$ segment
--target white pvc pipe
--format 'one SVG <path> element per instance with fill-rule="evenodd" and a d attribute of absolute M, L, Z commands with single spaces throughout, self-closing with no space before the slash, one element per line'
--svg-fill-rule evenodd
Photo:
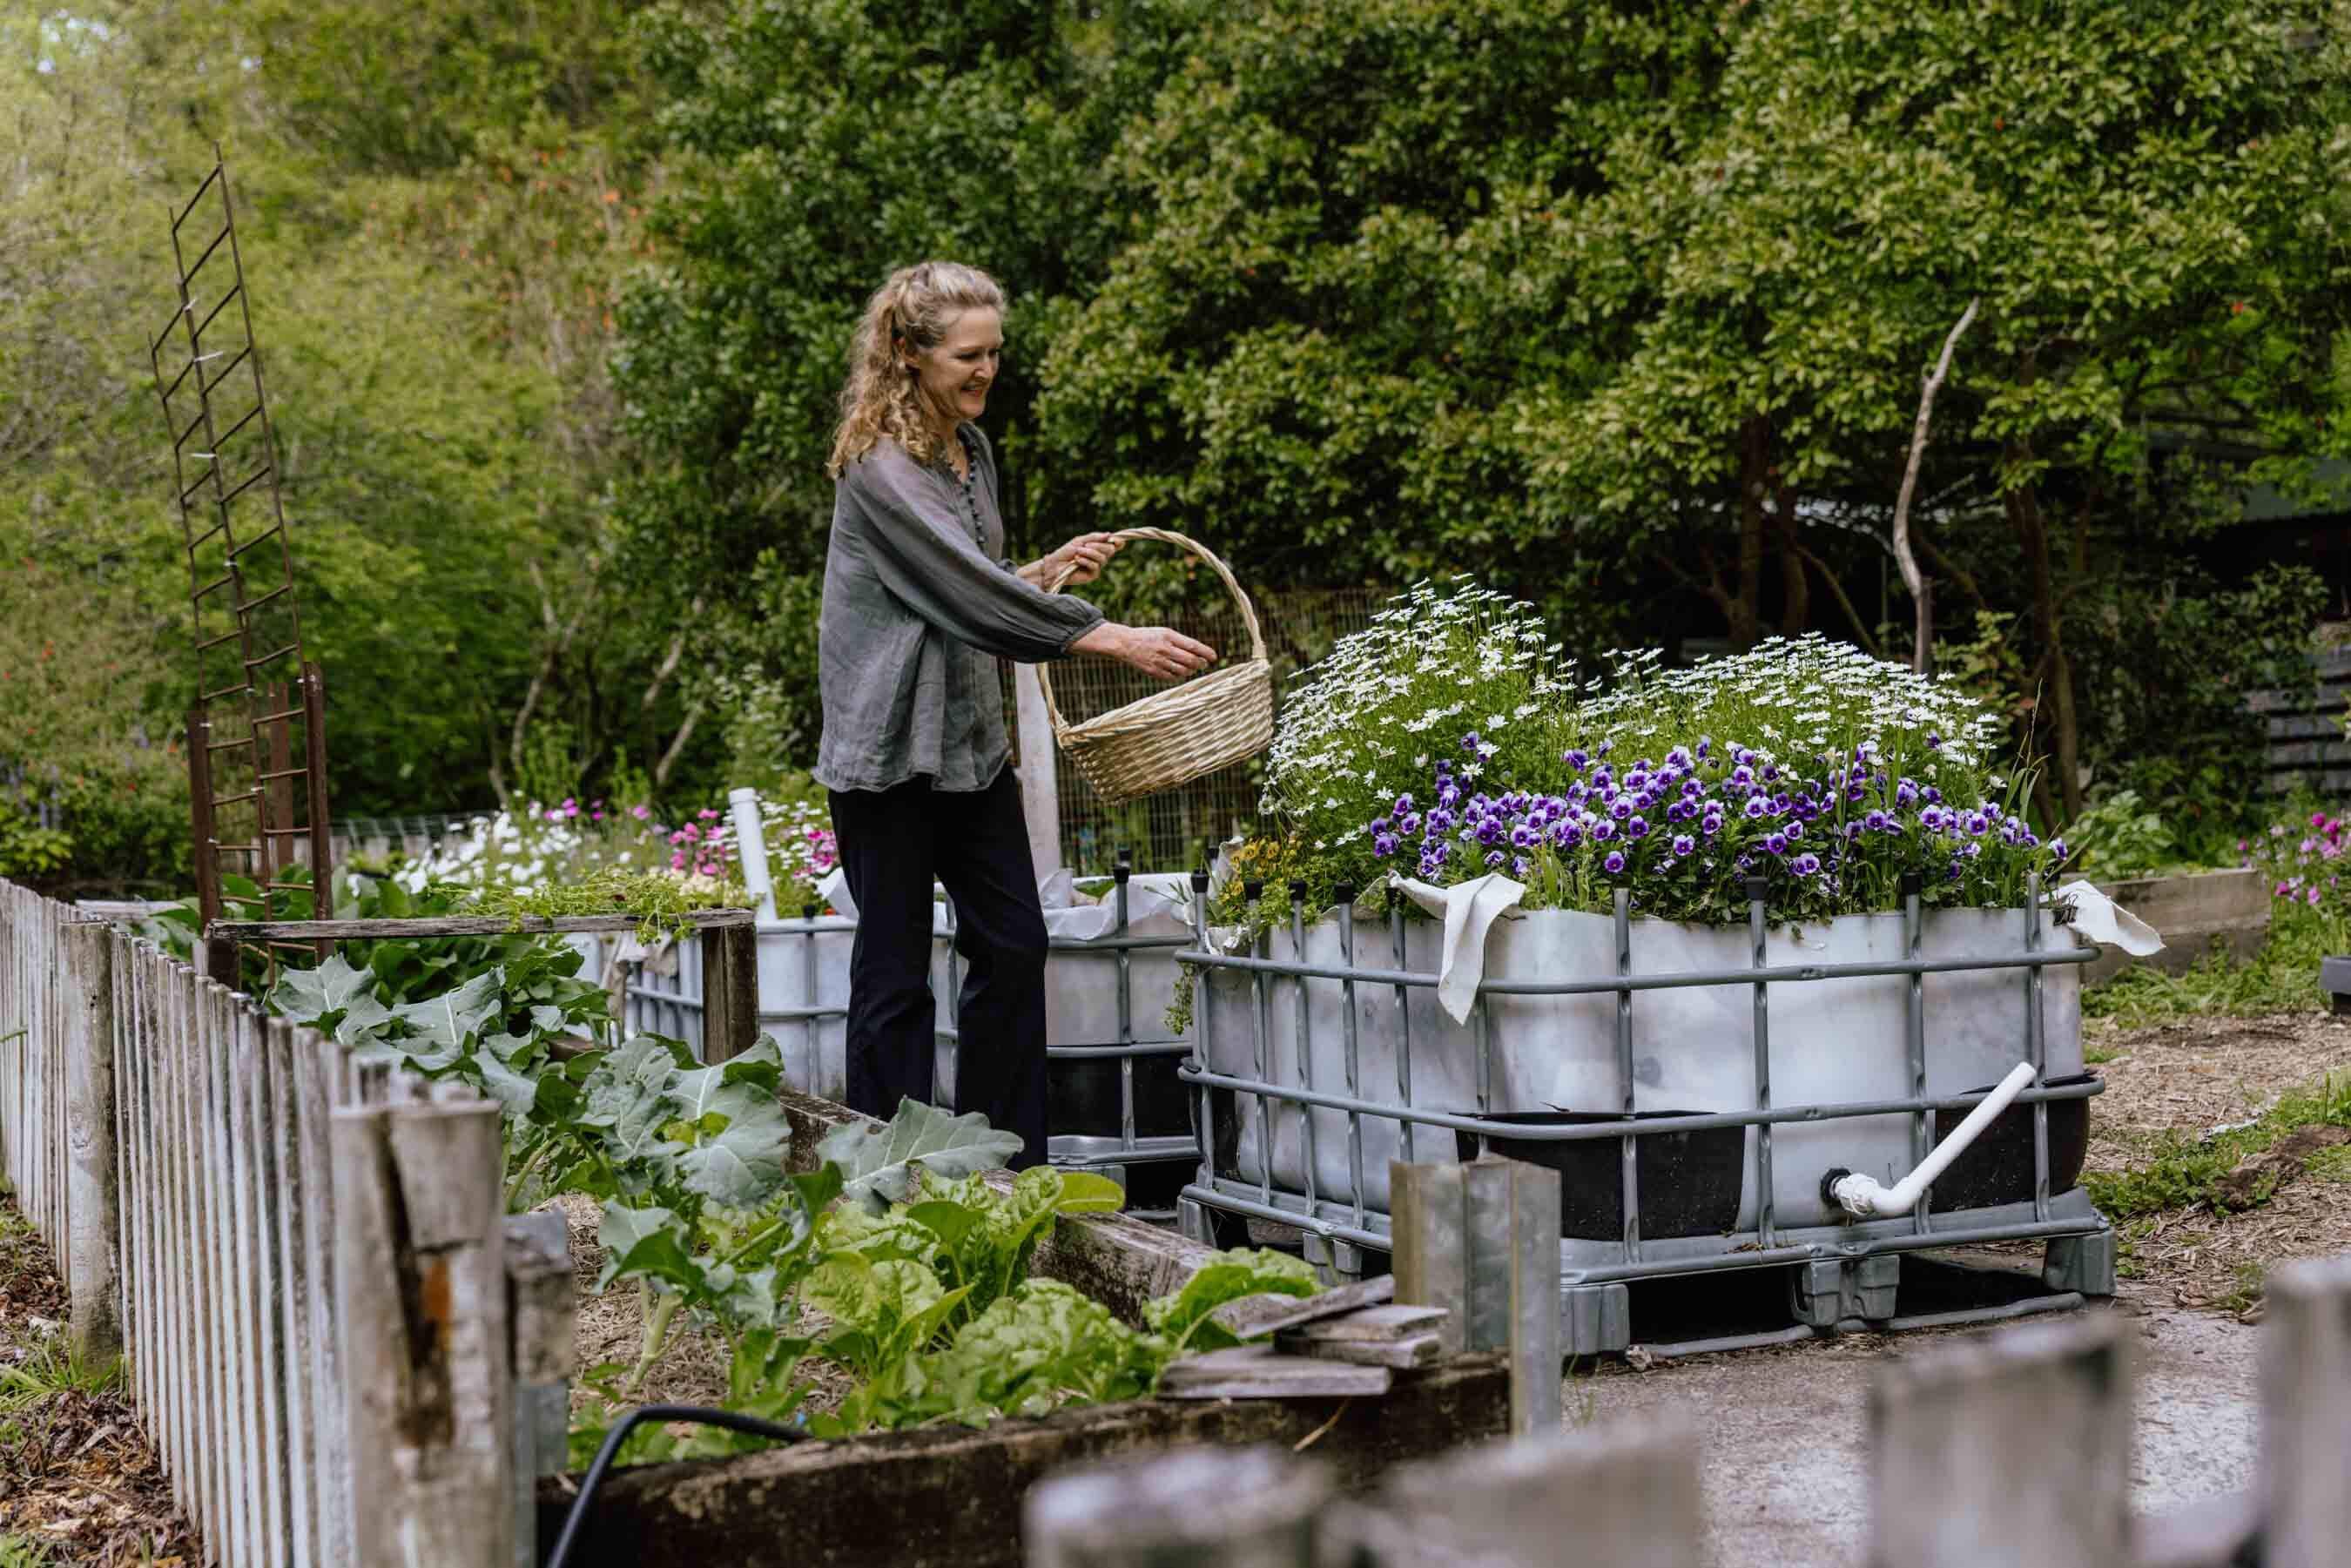
<path fill-rule="evenodd" d="M 1831 1186 L 1832 1197 L 1851 1215 L 1862 1218 L 1898 1217 L 1911 1212 L 1931 1184 L 2032 1081 L 2035 1071 L 2030 1062 L 2020 1062 L 1907 1176 L 1889 1189 L 1865 1175 L 1852 1174 L 1836 1180 Z"/>
<path fill-rule="evenodd" d="M 747 787 L 732 789 L 729 794 L 730 813 L 737 838 L 743 883 L 755 900 L 758 920 L 774 922 L 778 915 L 757 790 Z"/>

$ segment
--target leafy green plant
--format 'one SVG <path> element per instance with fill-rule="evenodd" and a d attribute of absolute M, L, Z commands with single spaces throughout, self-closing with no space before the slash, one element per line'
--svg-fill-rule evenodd
<path fill-rule="evenodd" d="M 20 879 L 42 878 L 64 869 L 73 859 L 75 845 L 71 835 L 60 830 L 42 827 L 35 817 L 12 802 L 0 801 L 0 876 Z"/>
<path fill-rule="evenodd" d="M 2073 867 L 2092 877 L 2114 878 L 2152 872 L 2177 860 L 2177 846 L 2160 814 L 2144 803 L 2135 790 L 2125 789 L 2115 792 L 2080 814 L 2067 829 L 2065 841 L 2074 850 Z"/>

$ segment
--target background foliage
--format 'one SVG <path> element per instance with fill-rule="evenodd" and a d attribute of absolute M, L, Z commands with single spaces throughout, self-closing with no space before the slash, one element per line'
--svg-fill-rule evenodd
<path fill-rule="evenodd" d="M 1683 650 L 1811 629 L 1899 649 L 1909 612 L 1883 546 L 1925 366 L 1971 299 L 1919 488 L 1942 653 L 2051 758 L 2036 814 L 2044 829 L 2124 789 L 2160 810 L 2183 854 L 2210 855 L 2243 823 L 2259 771 L 2242 692 L 2293 673 L 2311 622 L 2346 601 L 2243 521 L 2248 484 L 2314 496 L 2351 408 L 2346 0 L 2101 0 L 1890 8 L 1859 0 L 1576 4 L 1564 0 L 548 0 L 525 8 L 359 0 L 109 0 L 0 26 L 0 871 L 89 889 L 179 884 L 185 791 L 172 738 L 188 697 L 183 572 L 143 337 L 168 318 L 166 213 L 225 148 L 235 173 L 312 649 L 328 669 L 339 810 L 473 810 L 516 793 L 701 800 L 806 763 L 816 730 L 810 647 L 830 493 L 820 473 L 847 333 L 862 298 L 892 267 L 945 253 L 986 265 L 1012 288 L 1011 359 L 991 409 L 1018 544 L 1035 551 L 1093 527 L 1168 524 L 1206 535 L 1254 587 L 1378 585 L 1464 570 L 1542 607 L 1575 653 L 1635 639 Z M 1101 591 L 1123 613 L 1212 595 L 1178 559 L 1136 557 Z"/>

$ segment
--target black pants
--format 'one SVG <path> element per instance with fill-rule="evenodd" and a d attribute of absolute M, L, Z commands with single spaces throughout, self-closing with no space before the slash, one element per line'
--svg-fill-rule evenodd
<path fill-rule="evenodd" d="M 960 992 L 956 1112 L 981 1112 L 993 1127 L 1019 1133 L 1026 1146 L 1014 1169 L 1043 1163 L 1046 1156 L 1046 1039 L 1043 979 L 1047 940 L 1017 781 L 1008 766 L 981 792 L 935 792 L 925 776 L 883 791 L 834 791 L 829 797 L 840 859 L 857 915 L 846 1037 L 848 1093 L 852 1108 L 887 1120 L 903 1097 L 935 1103 L 935 1004 L 930 984 L 934 876 L 946 888 L 956 915 L 956 946 L 967 965 Z"/>

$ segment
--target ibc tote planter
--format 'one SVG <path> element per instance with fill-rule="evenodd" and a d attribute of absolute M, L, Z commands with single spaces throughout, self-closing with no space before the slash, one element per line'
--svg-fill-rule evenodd
<path fill-rule="evenodd" d="M 1129 1212 L 1171 1218 L 1176 1195 L 1199 1158 L 1189 1092 L 1176 1076 L 1191 1041 L 1161 1026 L 1164 1001 L 1177 983 L 1176 951 L 1191 942 L 1181 911 L 1189 890 L 1181 877 L 1135 875 L 1123 863 L 1102 904 L 1079 905 L 1066 873 L 1049 879 L 1040 890 L 1050 935 L 1046 973 L 1049 1158 L 1054 1166 L 1096 1171 L 1129 1188 Z M 941 904 L 935 926 L 932 982 L 938 1014 L 937 1092 L 943 1103 L 952 1103 L 961 1046 L 957 1020 L 962 963 L 954 947 L 955 917 L 951 904 Z"/>
<path fill-rule="evenodd" d="M 2078 969 L 2097 954 L 2043 910 L 1920 910 L 1914 894 L 1903 914 L 1848 915 L 1803 930 L 1769 927 L 1759 902 L 1747 930 L 1547 909 L 1496 923 L 1474 1010 L 1458 1024 L 1437 1003 L 1440 926 L 1403 916 L 1359 924 L 1348 907 L 1307 925 L 1278 926 L 1248 957 L 1192 949 L 1180 956 L 1207 971 L 1195 1022 L 1204 1052 L 1183 1074 L 1201 1094 L 1214 1147 L 1184 1196 L 1186 1228 L 1205 1238 L 1207 1210 L 1299 1226 L 1342 1259 L 1388 1249 L 1388 1162 L 1445 1162 L 1489 1151 L 1562 1169 L 1561 1283 L 1565 1345 L 1572 1355 L 1623 1349 L 1633 1340 L 1626 1281 L 1720 1270 L 1793 1266 L 1797 1321 L 1815 1329 L 1892 1323 L 1900 1252 L 2020 1238 L 2048 1242 L 2046 1310 L 2112 1291 L 2113 1237 L 2078 1184 L 2095 1079 L 2082 1071 Z M 1918 1214 L 1852 1223 L 1824 1196 L 1824 1176 L 1855 1170 L 1893 1186 L 1963 1113 L 2021 1060 L 2034 1063 L 2039 1079 L 1940 1179 Z"/>
<path fill-rule="evenodd" d="M 2080 971 L 2098 955 L 2069 922 L 2152 936 L 2084 885 L 2043 896 L 2066 855 L 2022 820 L 2032 770 L 2006 755 L 2001 720 L 1955 685 L 1810 636 L 1681 670 L 1635 652 L 1594 678 L 1570 668 L 1530 607 L 1460 584 L 1415 589 L 1291 687 L 1268 769 L 1269 832 L 1235 852 L 1241 885 L 1196 896 L 1192 1027 L 1201 1049 L 1186 1066 L 1209 1145 L 1181 1215 L 1195 1235 L 1241 1218 L 1299 1228 L 1311 1255 L 1346 1274 L 1389 1248 L 1388 1165 L 1502 1153 L 1562 1170 L 1561 1309 L 1570 1354 L 1623 1349 L 1634 1339 L 1628 1283 L 1765 1267 L 1785 1271 L 1793 1327 L 1750 1340 L 1904 1322 L 1896 1297 L 1905 1251 L 1996 1241 L 2044 1242 L 2046 1296 L 1984 1310 L 2005 1317 L 2112 1291 L 2114 1237 L 2077 1185 L 2092 1095 L 2080 1051 Z M 1949 1166 L 1903 1182 L 1997 1085 L 2001 1098 Z M 1441 920 L 1406 915 L 1398 891 Z"/>

